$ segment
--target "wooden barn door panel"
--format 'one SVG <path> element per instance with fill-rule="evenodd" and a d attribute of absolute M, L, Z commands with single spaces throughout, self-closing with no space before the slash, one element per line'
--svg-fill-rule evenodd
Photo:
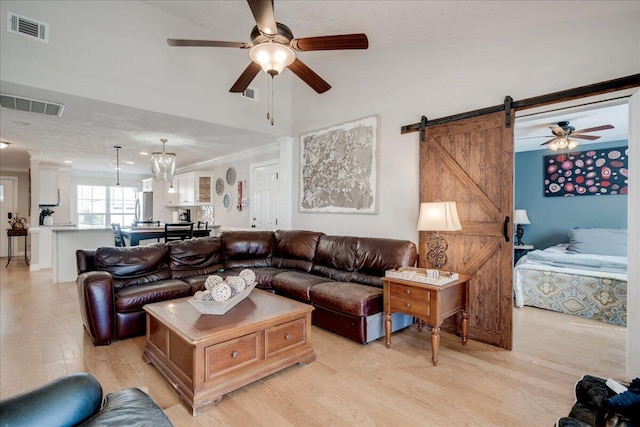
<path fill-rule="evenodd" d="M 469 326 L 469 338 L 512 349 L 512 242 L 504 241 L 505 218 L 513 215 L 513 130 L 505 127 L 505 112 L 501 111 L 447 123 L 426 127 L 426 142 L 421 142 L 420 153 L 420 201 L 455 201 L 463 230 L 452 233 L 443 233 L 449 244 L 447 252 L 448 262 L 442 269 L 459 272 L 473 276 L 470 289 Z M 419 243 L 421 258 L 421 267 L 428 267 L 426 262 L 427 244 L 431 232 L 421 232 Z M 459 329 L 459 325 L 449 321 L 446 329 Z M 511 240 L 512 223 L 508 223 L 507 234 Z"/>

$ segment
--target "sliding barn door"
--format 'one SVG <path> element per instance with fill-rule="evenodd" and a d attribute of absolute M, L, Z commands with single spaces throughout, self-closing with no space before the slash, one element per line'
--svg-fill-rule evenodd
<path fill-rule="evenodd" d="M 425 141 L 421 141 L 420 156 L 420 201 L 455 201 L 462 226 L 461 232 L 443 233 L 448 242 L 448 262 L 442 269 L 474 276 L 470 286 L 469 304 L 469 338 L 489 343 L 508 349 L 512 346 L 512 228 L 511 218 L 513 210 L 513 129 L 505 127 L 505 111 L 473 117 L 426 127 Z M 421 267 L 428 267 L 426 260 L 427 244 L 431 232 L 421 232 L 419 242 L 421 258 Z M 460 328 L 452 320 L 447 329 Z"/>

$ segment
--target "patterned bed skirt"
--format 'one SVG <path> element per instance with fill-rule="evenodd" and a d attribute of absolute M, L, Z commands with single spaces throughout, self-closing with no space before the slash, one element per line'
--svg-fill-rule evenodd
<path fill-rule="evenodd" d="M 618 279 L 587 276 L 544 270 L 518 268 L 514 270 L 514 294 L 517 307 L 531 306 L 602 321 L 626 327 L 627 319 L 627 281 Z"/>

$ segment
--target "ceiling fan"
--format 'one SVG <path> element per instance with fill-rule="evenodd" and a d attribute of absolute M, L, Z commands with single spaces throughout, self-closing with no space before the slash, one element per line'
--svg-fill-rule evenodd
<path fill-rule="evenodd" d="M 549 127 L 554 135 L 551 139 L 541 144 L 541 146 L 548 145 L 551 150 L 555 151 L 566 148 L 573 149 L 577 147 L 580 143 L 575 139 L 594 140 L 599 139 L 601 136 L 589 135 L 584 134 L 603 130 L 612 129 L 615 127 L 609 124 L 578 130 L 571 126 L 569 121 L 560 121 L 555 125 Z"/>
<path fill-rule="evenodd" d="M 285 25 L 275 21 L 273 0 L 247 0 L 252 13 L 257 24 L 251 32 L 251 42 L 237 42 L 200 40 L 166 39 L 169 46 L 227 47 L 245 49 L 250 49 L 249 54 L 252 61 L 232 86 L 229 92 L 243 92 L 249 85 L 261 69 L 273 77 L 281 72 L 285 66 L 289 69 L 318 93 L 323 93 L 332 88 L 327 82 L 296 57 L 294 52 L 326 50 L 368 49 L 368 38 L 364 33 L 301 38 L 294 38 L 292 31 Z"/>

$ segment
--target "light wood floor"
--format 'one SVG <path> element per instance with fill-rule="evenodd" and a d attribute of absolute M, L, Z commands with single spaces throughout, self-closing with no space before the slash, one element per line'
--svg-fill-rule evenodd
<path fill-rule="evenodd" d="M 89 371 L 101 382 L 104 394 L 128 387 L 138 387 L 150 394 L 176 426 L 548 426 L 552 426 L 558 417 L 568 414 L 573 402 L 573 387 L 578 378 L 585 373 L 622 380 L 625 373 L 626 329 L 532 308 L 514 309 L 514 351 L 507 351 L 470 340 L 465 348 L 455 336 L 443 333 L 438 367 L 431 366 L 429 332 L 418 333 L 413 327 L 392 335 L 392 349 L 385 349 L 384 338 L 363 346 L 314 326 L 312 341 L 318 360 L 305 367 L 296 365 L 225 396 L 215 408 L 193 419 L 181 404 L 177 394 L 151 365 L 147 365 L 140 359 L 145 337 L 124 340 L 105 347 L 93 347 L 82 326 L 74 283 L 52 284 L 50 270 L 31 272 L 16 261 L 8 268 L 0 268 L 0 398 L 31 389 L 67 373 Z"/>

